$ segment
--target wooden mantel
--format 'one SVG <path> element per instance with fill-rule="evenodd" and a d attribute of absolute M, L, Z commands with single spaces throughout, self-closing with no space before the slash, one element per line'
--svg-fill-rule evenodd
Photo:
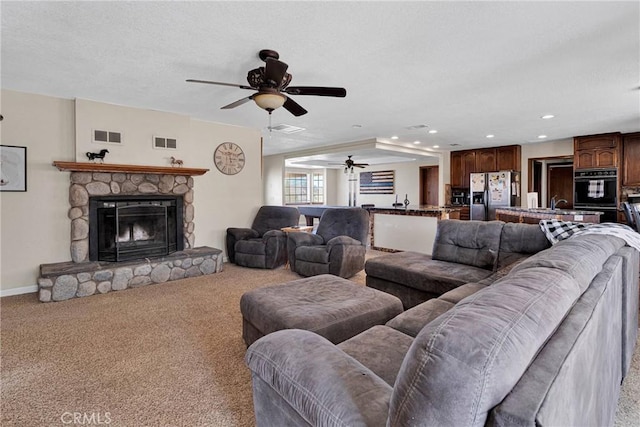
<path fill-rule="evenodd" d="M 179 167 L 146 166 L 138 165 L 110 164 L 102 163 L 82 162 L 54 161 L 53 165 L 61 171 L 82 172 L 98 172 L 121 173 L 161 174 L 172 175 L 197 176 L 205 174 L 209 169 Z"/>

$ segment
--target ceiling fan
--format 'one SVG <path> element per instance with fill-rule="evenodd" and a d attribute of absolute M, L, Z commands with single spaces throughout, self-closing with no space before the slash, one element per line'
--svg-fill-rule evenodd
<path fill-rule="evenodd" d="M 345 161 L 344 163 L 330 163 L 333 165 L 344 165 L 345 167 L 345 173 L 349 172 L 347 171 L 353 172 L 353 168 L 355 167 L 360 168 L 364 168 L 365 166 L 369 166 L 369 164 L 367 163 L 357 163 L 353 160 L 352 159 L 352 155 L 348 155 L 348 157 Z"/>
<path fill-rule="evenodd" d="M 283 107 L 295 116 L 300 116 L 308 113 L 305 109 L 286 95 L 309 95 L 339 97 L 346 97 L 346 92 L 345 88 L 331 87 L 303 86 L 288 86 L 293 76 L 287 72 L 288 65 L 279 60 L 279 55 L 277 51 L 265 49 L 259 52 L 259 58 L 265 62 L 265 66 L 250 70 L 247 75 L 249 86 L 238 84 L 192 79 L 186 79 L 187 82 L 201 83 L 236 87 L 249 90 L 256 90 L 256 93 L 224 106 L 220 109 L 229 109 L 234 108 L 252 100 L 261 108 L 271 113 L 279 107 Z"/>

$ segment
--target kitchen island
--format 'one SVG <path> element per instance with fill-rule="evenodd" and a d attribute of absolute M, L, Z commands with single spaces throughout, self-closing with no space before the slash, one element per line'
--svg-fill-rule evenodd
<path fill-rule="evenodd" d="M 399 207 L 388 206 L 380 207 L 366 207 L 370 214 L 370 244 L 372 249 L 390 252 L 403 251 L 415 251 L 431 255 L 437 229 L 437 221 L 441 219 L 459 219 L 460 212 L 459 208 L 422 205 L 418 206 L 410 205 Z"/>
<path fill-rule="evenodd" d="M 511 222 L 537 224 L 542 220 L 555 219 L 565 221 L 591 223 L 600 223 L 600 216 L 604 212 L 574 210 L 539 208 L 530 209 L 518 207 L 504 207 L 502 208 L 496 208 L 496 219 L 506 222 Z"/>

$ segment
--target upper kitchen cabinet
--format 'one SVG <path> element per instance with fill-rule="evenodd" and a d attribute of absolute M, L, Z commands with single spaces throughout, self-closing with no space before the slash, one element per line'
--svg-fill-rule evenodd
<path fill-rule="evenodd" d="M 455 152 L 451 152 L 450 161 L 450 172 L 451 176 L 450 183 L 452 188 L 459 188 L 466 187 L 465 183 L 463 183 L 463 177 L 464 175 L 462 169 L 462 154 L 459 150 Z"/>
<path fill-rule="evenodd" d="M 488 149 L 484 149 L 476 150 L 476 155 L 475 172 L 491 172 L 497 170 L 496 163 L 496 148 L 490 148 Z"/>
<path fill-rule="evenodd" d="M 574 169 L 610 167 L 618 167 L 620 149 L 621 145 L 621 133 L 614 133 L 575 137 L 574 140 Z"/>
<path fill-rule="evenodd" d="M 476 172 L 476 152 L 473 150 L 467 150 L 462 152 L 462 181 L 465 187 L 470 187 L 470 174 Z"/>
<path fill-rule="evenodd" d="M 640 132 L 622 135 L 622 153 L 623 181 L 622 186 L 636 186 L 640 185 Z"/>
<path fill-rule="evenodd" d="M 512 145 L 508 146 L 496 147 L 496 170 L 508 170 L 521 171 L 521 145 Z"/>
<path fill-rule="evenodd" d="M 452 188 L 469 188 L 470 184 L 470 174 L 480 172 L 492 172 L 502 170 L 508 170 L 521 171 L 521 149 L 520 145 L 511 145 L 498 147 L 472 150 L 464 150 L 451 152 L 450 162 L 451 184 Z"/>

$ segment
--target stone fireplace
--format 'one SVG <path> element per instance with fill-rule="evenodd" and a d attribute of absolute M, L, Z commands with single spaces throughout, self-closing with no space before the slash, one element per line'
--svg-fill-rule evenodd
<path fill-rule="evenodd" d="M 194 181 L 192 176 L 205 174 L 209 169 L 158 167 L 66 162 L 53 162 L 61 171 L 70 171 L 69 204 L 68 216 L 71 221 L 70 252 L 71 262 L 40 265 L 39 297 L 42 302 L 56 301 L 102 293 L 218 272 L 222 270 L 222 250 L 208 247 L 194 248 Z"/>
<path fill-rule="evenodd" d="M 180 214 L 182 218 L 181 226 L 183 240 L 181 249 L 193 248 L 194 236 L 193 180 L 192 176 L 163 174 L 118 173 L 92 172 L 71 172 L 69 196 L 70 206 L 68 215 L 71 220 L 71 242 L 70 247 L 71 257 L 74 262 L 81 262 L 99 259 L 90 257 L 90 200 L 97 204 L 99 200 L 116 200 L 120 198 L 125 202 L 133 196 L 142 196 L 147 198 L 154 195 L 180 197 L 182 206 Z"/>

